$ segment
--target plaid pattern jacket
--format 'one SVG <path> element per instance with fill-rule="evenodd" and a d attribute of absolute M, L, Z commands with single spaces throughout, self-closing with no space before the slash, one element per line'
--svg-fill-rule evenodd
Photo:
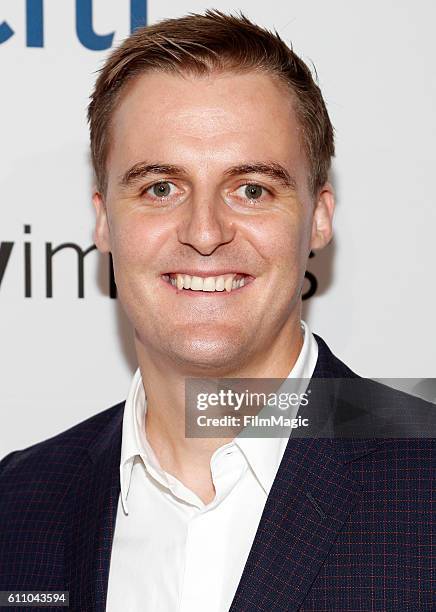
<path fill-rule="evenodd" d="M 435 573 L 435 539 L 433 515 L 435 460 L 435 439 L 316 439 L 291 437 L 270 493 L 230 612 L 289 611 L 321 612 L 424 611 L 436 610 L 433 592 Z M 0 590 L 65 590 L 70 592 L 70 609 L 76 612 L 103 612 L 105 608 L 112 544 L 120 486 L 119 469 L 123 404 L 119 404 L 46 441 L 6 456 L 0 464 Z M 334 356 L 318 336 L 319 353 L 314 378 L 349 378 L 357 376 Z"/>

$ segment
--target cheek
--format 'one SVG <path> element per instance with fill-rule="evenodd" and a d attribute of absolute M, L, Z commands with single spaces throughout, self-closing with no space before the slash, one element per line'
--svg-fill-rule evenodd
<path fill-rule="evenodd" d="M 156 256 L 168 240 L 169 236 L 168 231 L 168 224 L 163 219 L 146 217 L 140 214 L 129 214 L 122 217 L 117 218 L 112 225 L 111 232 L 111 239 L 113 247 L 113 251 L 114 263 L 120 267 L 128 266 L 128 273 L 136 263 L 143 265 L 148 263 L 152 264 L 156 260 Z"/>
<path fill-rule="evenodd" d="M 274 266 L 279 272 L 287 271 L 288 275 L 295 267 L 299 268 L 303 260 L 307 259 L 307 251 L 310 238 L 310 228 L 305 219 L 301 219 L 296 215 L 286 214 L 288 215 L 278 215 L 274 218 L 260 221 L 250 228 L 250 233 L 253 246 L 257 249 L 264 259 Z"/>

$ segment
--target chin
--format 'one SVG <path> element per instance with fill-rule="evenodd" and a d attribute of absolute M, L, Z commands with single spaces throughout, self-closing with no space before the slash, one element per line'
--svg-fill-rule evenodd
<path fill-rule="evenodd" d="M 168 352 L 178 364 L 186 371 L 191 373 L 198 372 L 199 375 L 214 375 L 219 376 L 224 375 L 226 371 L 231 371 L 241 366 L 247 355 L 247 349 L 239 337 L 237 342 L 235 342 L 235 336 L 225 336 L 221 335 L 214 338 L 197 337 L 193 338 L 185 337 L 178 342 L 174 337 Z"/>

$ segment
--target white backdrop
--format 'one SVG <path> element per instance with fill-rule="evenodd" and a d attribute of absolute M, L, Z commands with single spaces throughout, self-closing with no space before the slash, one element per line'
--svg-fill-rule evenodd
<path fill-rule="evenodd" d="M 125 398 L 135 363 L 128 326 L 116 301 L 108 297 L 108 261 L 93 251 L 84 260 L 84 298 L 78 298 L 77 255 L 70 247 L 53 256 L 52 297 L 47 297 L 46 249 L 72 242 L 84 249 L 92 245 L 92 177 L 89 165 L 86 108 L 96 72 L 108 52 L 87 47 L 108 44 L 87 25 L 86 10 L 93 7 L 93 30 L 101 36 L 114 32 L 113 45 L 130 33 L 130 7 L 146 9 L 147 0 L 4 0 L 0 6 L 1 110 L 0 221 L 0 335 L 1 367 L 0 390 L 0 456 L 55 434 Z M 261 25 L 276 29 L 307 62 L 314 62 L 336 132 L 337 152 L 333 172 L 338 201 L 334 243 L 308 263 L 319 282 L 317 294 L 305 303 L 305 316 L 314 331 L 323 336 L 337 355 L 365 377 L 435 377 L 436 293 L 434 278 L 436 211 L 434 179 L 436 128 L 436 77 L 434 67 L 436 5 L 430 0 L 422 0 L 414 5 L 407 0 L 370 0 L 358 2 L 312 0 L 213 2 L 148 0 L 148 22 L 213 7 L 228 11 L 240 9 Z"/>

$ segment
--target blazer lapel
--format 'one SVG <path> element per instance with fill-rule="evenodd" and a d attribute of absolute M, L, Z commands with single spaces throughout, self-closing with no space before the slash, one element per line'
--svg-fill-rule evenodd
<path fill-rule="evenodd" d="M 101 612 L 105 611 L 111 552 L 120 487 L 119 478 L 119 468 L 121 445 L 121 433 L 123 410 L 120 410 L 98 436 L 97 441 L 89 448 L 71 491 L 71 509 L 70 522 L 66 536 L 65 557 L 66 588 L 70 593 L 70 607 L 76 611 Z"/>
<path fill-rule="evenodd" d="M 330 439 L 290 439 L 286 451 L 267 501 L 243 574 L 230 610 L 234 612 L 252 609 L 269 611 L 274 610 L 298 610 L 306 596 L 340 530 L 358 499 L 361 486 L 349 476 L 349 466 L 338 461 Z"/>
<path fill-rule="evenodd" d="M 351 475 L 350 461 L 368 454 L 377 448 L 380 441 L 372 439 L 347 439 L 291 437 L 267 500 L 258 529 L 233 601 L 229 612 L 239 612 L 251 610 L 278 611 L 294 611 L 300 608 L 339 533 L 359 498 L 362 486 Z M 318 336 L 319 355 L 313 378 L 352 378 L 356 375 L 332 355 L 325 343 Z M 335 408 L 334 401 L 330 398 L 318 413 L 328 417 Z"/>

